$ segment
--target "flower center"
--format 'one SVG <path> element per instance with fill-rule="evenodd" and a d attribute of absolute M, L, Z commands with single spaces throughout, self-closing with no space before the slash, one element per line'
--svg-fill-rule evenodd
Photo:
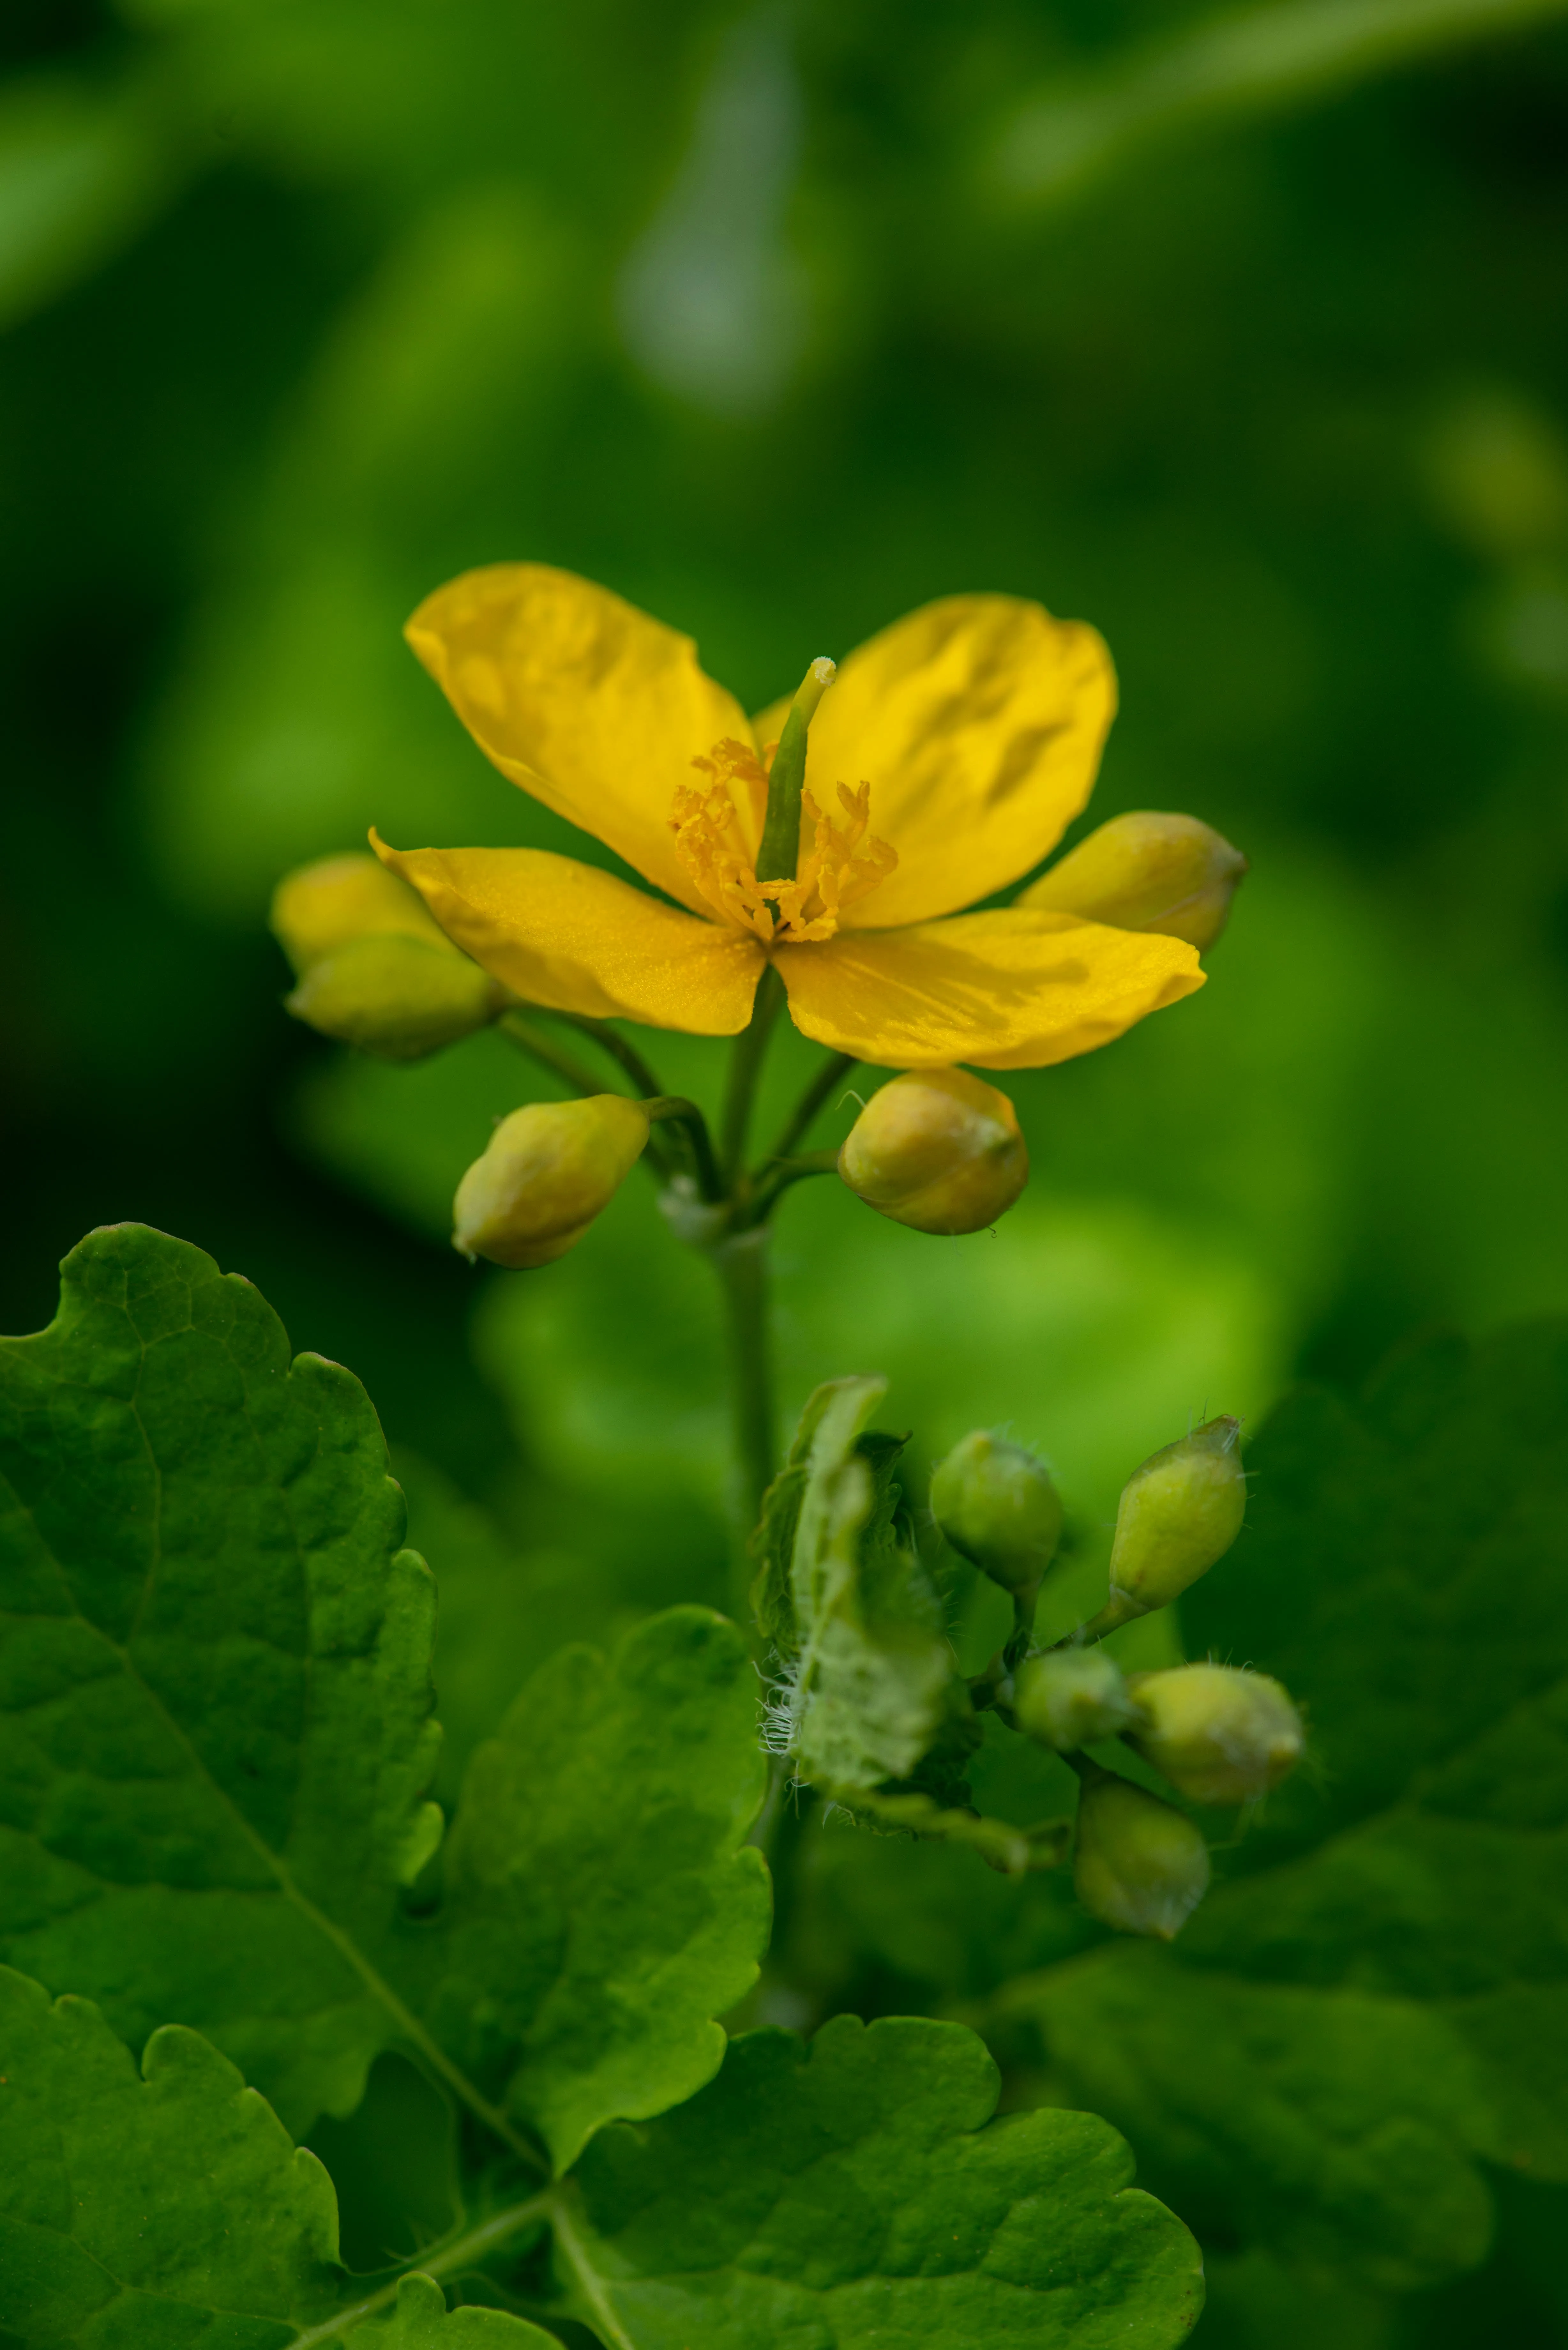
<path fill-rule="evenodd" d="M 752 931 L 766 946 L 829 940 L 837 931 L 841 911 L 873 890 L 897 868 L 895 850 L 868 833 L 869 784 L 836 786 L 844 821 L 835 823 L 808 790 L 802 793 L 801 808 L 813 831 L 811 846 L 802 849 L 794 879 L 759 879 L 746 841 L 761 834 L 768 801 L 768 770 L 750 748 L 726 737 L 691 764 L 711 778 L 703 787 L 682 786 L 676 794 L 669 821 L 676 836 L 676 854 L 700 893 L 721 917 Z M 742 827 L 742 806 L 752 817 L 749 831 Z M 764 755 L 770 762 L 776 743 Z"/>

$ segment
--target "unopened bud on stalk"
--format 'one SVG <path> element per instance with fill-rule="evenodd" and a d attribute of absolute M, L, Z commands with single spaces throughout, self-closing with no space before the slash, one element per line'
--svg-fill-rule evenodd
<path fill-rule="evenodd" d="M 459 952 L 434 921 L 417 891 L 368 852 L 326 858 L 289 873 L 276 887 L 271 906 L 271 926 L 297 976 L 342 946 L 365 937 L 395 934 L 415 937 L 454 956 Z"/>
<path fill-rule="evenodd" d="M 385 1060 L 404 1061 L 423 1057 L 490 1024 L 513 999 L 475 963 L 443 941 L 439 947 L 406 932 L 355 938 L 309 964 L 285 1003 L 291 1014 L 327 1035 Z"/>
<path fill-rule="evenodd" d="M 1100 1647 L 1059 1649 L 1026 1660 L 1016 1671 L 1013 1712 L 1018 1728 L 1032 1739 L 1065 1753 L 1122 1732 L 1137 1717 L 1125 1679 L 1114 1659 Z"/>
<path fill-rule="evenodd" d="M 288 1012 L 317 1031 L 379 1057 L 399 1061 L 420 1058 L 488 1025 L 513 1001 L 508 993 L 452 944 L 435 922 L 416 892 L 370 855 L 347 855 L 317 861 L 286 877 L 274 894 L 271 924 L 299 981 L 286 1003 Z"/>
<path fill-rule="evenodd" d="M 1021 906 L 1070 912 L 1106 925 L 1178 937 L 1203 951 L 1214 944 L 1226 925 L 1233 895 L 1248 869 L 1248 860 L 1213 828 L 1188 815 L 1138 812 L 1116 816 L 1096 829 L 1020 896 Z"/>
<path fill-rule="evenodd" d="M 1136 1471 L 1122 1492 L 1110 1560 L 1108 1611 L 1118 1623 L 1168 1605 L 1207 1572 L 1230 1547 L 1241 1529 L 1245 1507 L 1245 1479 L 1238 1451 L 1239 1420 L 1223 1415 L 1208 1421 L 1186 1438 L 1155 1453 Z"/>
<path fill-rule="evenodd" d="M 933 1472 L 929 1491 L 931 1511 L 949 1544 L 1004 1589 L 1019 1596 L 1034 1594 L 1057 1549 L 1063 1524 L 1063 1505 L 1048 1471 L 1032 1452 L 979 1430 L 963 1438 Z"/>
<path fill-rule="evenodd" d="M 961 1068 L 906 1072 L 880 1088 L 863 1110 L 839 1152 L 838 1172 L 849 1190 L 878 1212 L 914 1229 L 945 1237 L 970 1233 L 988 1227 L 1016 1201 L 1028 1178 L 1028 1155 L 1012 1104 L 1004 1094 Z"/>
<path fill-rule="evenodd" d="M 453 1244 L 461 1253 L 514 1269 L 535 1268 L 560 1257 L 576 1243 L 608 1202 L 647 1144 L 650 1124 L 642 1105 L 617 1094 L 563 1102 L 529 1105 L 501 1120 L 484 1154 L 465 1172 L 455 1195 Z"/>
<path fill-rule="evenodd" d="M 1109 1773 L 1096 1772 L 1081 1784 L 1074 1876 L 1078 1900 L 1098 1920 L 1124 1932 L 1172 1939 L 1208 1890 L 1210 1873 L 1208 1849 L 1200 1832 L 1186 1815 L 1141 1788 Z"/>
<path fill-rule="evenodd" d="M 1258 1799 L 1282 1782 L 1300 1760 L 1304 1742 L 1301 1718 L 1282 1684 L 1261 1674 L 1203 1663 L 1137 1675 L 1128 1685 L 1141 1717 L 1131 1742 L 1173 1786 L 1192 1802 L 1228 1806 Z"/>

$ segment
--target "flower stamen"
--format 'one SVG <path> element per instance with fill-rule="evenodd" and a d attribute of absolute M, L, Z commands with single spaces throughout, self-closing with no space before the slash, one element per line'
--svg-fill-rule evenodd
<path fill-rule="evenodd" d="M 768 769 L 748 747 L 726 737 L 691 764 L 711 780 L 703 787 L 682 786 L 676 795 L 670 817 L 678 856 L 700 893 L 720 917 L 749 931 L 766 946 L 822 941 L 836 934 L 843 911 L 873 891 L 898 867 L 897 852 L 868 832 L 870 784 L 836 786 L 841 821 L 826 814 L 810 791 L 802 792 L 802 813 L 812 827 L 812 846 L 801 854 L 794 879 L 760 879 L 747 841 L 760 833 L 767 806 Z M 752 817 L 749 828 L 742 827 L 738 798 Z"/>

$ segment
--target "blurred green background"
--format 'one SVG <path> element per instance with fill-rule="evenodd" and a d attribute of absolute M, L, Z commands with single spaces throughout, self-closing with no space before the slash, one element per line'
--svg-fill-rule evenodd
<path fill-rule="evenodd" d="M 443 1588 L 443 1705 L 456 1764 L 543 1646 L 677 1596 L 720 1596 L 727 1545 L 716 1306 L 636 1180 L 575 1256 L 537 1278 L 473 1274 L 444 1244 L 451 1188 L 499 1113 L 547 1088 L 493 1035 L 410 1072 L 349 1061 L 287 1021 L 264 909 L 282 869 L 380 828 L 398 843 L 530 842 L 599 856 L 489 769 L 400 642 L 407 610 L 463 566 L 526 556 L 583 570 L 697 636 L 708 667 L 755 706 L 929 596 L 998 588 L 1096 622 L 1116 655 L 1125 701 L 1089 822 L 1133 806 L 1192 809 L 1244 847 L 1254 868 L 1204 993 L 1090 1060 L 1011 1081 L 1034 1155 L 1032 1190 L 995 1236 L 942 1244 L 879 1222 L 829 1183 L 802 1189 L 780 1218 L 779 1305 L 784 1403 L 846 1369 L 887 1370 L 890 1417 L 934 1451 L 976 1422 L 1005 1423 L 1053 1459 L 1075 1516 L 1083 1580 L 1126 1471 L 1205 1408 L 1256 1413 L 1302 1371 L 1355 1380 L 1410 1327 L 1568 1306 L 1568 6 L 1538 0 L 1282 0 L 1218 24 L 1183 0 L 816 0 L 741 7 L 688 0 L 10 0 L 0 18 L 0 450 L 7 1239 L 0 1319 L 26 1330 L 53 1312 L 56 1260 L 91 1224 L 138 1217 L 195 1241 L 260 1284 L 302 1345 L 350 1363 L 379 1403 Z M 1059 1904 L 1035 1935 L 944 1875 L 900 1947 L 829 1859 L 801 1908 L 794 1973 L 819 2002 L 935 2003 L 975 1984 L 952 1905 L 970 1898 L 989 1976 L 1060 1947 Z M 1205 2325 L 1220 2339 L 1393 2341 L 1387 2313 L 1288 2293 L 1243 2261 Z M 666 1083 L 712 1097 L 718 1048 L 654 1040 Z M 792 1038 L 773 1086 L 779 1104 L 815 1056 Z M 1480 2340 L 1448 2303 L 1421 2341 Z"/>

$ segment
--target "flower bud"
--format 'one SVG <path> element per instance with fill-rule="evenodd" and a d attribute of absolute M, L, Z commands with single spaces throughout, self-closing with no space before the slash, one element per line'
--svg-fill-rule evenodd
<path fill-rule="evenodd" d="M 389 932 L 352 938 L 308 965 L 285 1003 L 289 1013 L 321 1033 L 387 1060 L 402 1061 L 421 1058 L 489 1024 L 513 999 L 486 972 L 443 940 L 438 946 L 410 933 Z"/>
<path fill-rule="evenodd" d="M 1166 1606 L 1207 1572 L 1230 1547 L 1241 1528 L 1245 1506 L 1245 1480 L 1237 1448 L 1240 1422 L 1220 1415 L 1146 1461 L 1127 1482 L 1118 1507 L 1109 1572 L 1111 1607 L 1120 1621 Z"/>
<path fill-rule="evenodd" d="M 1138 812 L 1116 816 L 1099 827 L 1020 896 L 1021 906 L 1076 913 L 1090 920 L 1134 931 L 1150 931 L 1179 938 L 1203 951 L 1213 945 L 1224 929 L 1234 892 L 1248 869 L 1247 859 L 1210 827 L 1188 815 Z"/>
<path fill-rule="evenodd" d="M 1073 1878 L 1079 1900 L 1094 1918 L 1119 1930 L 1170 1940 L 1177 1934 L 1208 1889 L 1210 1873 L 1208 1847 L 1199 1828 L 1179 1811 L 1131 1783 L 1108 1773 L 1096 1773 L 1081 1785 Z"/>
<path fill-rule="evenodd" d="M 1012 1105 L 1004 1094 L 961 1068 L 940 1068 L 905 1073 L 879 1089 L 862 1111 L 839 1153 L 838 1172 L 848 1188 L 876 1211 L 915 1230 L 945 1236 L 971 1233 L 988 1226 L 1015 1202 L 1028 1178 L 1028 1156 Z"/>
<path fill-rule="evenodd" d="M 940 1530 L 954 1548 L 1009 1593 L 1034 1593 L 1056 1551 L 1063 1525 L 1063 1504 L 1047 1470 L 1033 1455 L 1018 1446 L 978 1430 L 961 1440 L 932 1473 L 929 1503 Z"/>
<path fill-rule="evenodd" d="M 1120 1668 L 1102 1648 L 1061 1648 L 1026 1660 L 1016 1671 L 1013 1712 L 1019 1730 L 1042 1743 L 1064 1753 L 1121 1732 L 1137 1718 Z"/>
<path fill-rule="evenodd" d="M 619 1095 L 608 1094 L 565 1102 L 533 1104 L 501 1120 L 484 1154 L 467 1170 L 455 1195 L 453 1246 L 471 1259 L 478 1255 L 512 1269 L 536 1268 L 559 1257 L 574 1245 L 608 1202 L 647 1144 L 650 1123 L 642 1105 Z"/>
<path fill-rule="evenodd" d="M 1131 1742 L 1181 1794 L 1200 1804 L 1231 1805 L 1258 1799 L 1280 1783 L 1299 1762 L 1304 1742 L 1301 1718 L 1282 1685 L 1264 1675 L 1204 1663 L 1139 1674 L 1128 1683 L 1141 1718 Z"/>
<path fill-rule="evenodd" d="M 459 952 L 434 920 L 416 891 L 370 853 L 358 853 L 324 858 L 290 873 L 277 885 L 271 906 L 271 927 L 297 976 L 340 947 L 364 937 L 394 934 L 415 937 L 455 957 Z"/>

